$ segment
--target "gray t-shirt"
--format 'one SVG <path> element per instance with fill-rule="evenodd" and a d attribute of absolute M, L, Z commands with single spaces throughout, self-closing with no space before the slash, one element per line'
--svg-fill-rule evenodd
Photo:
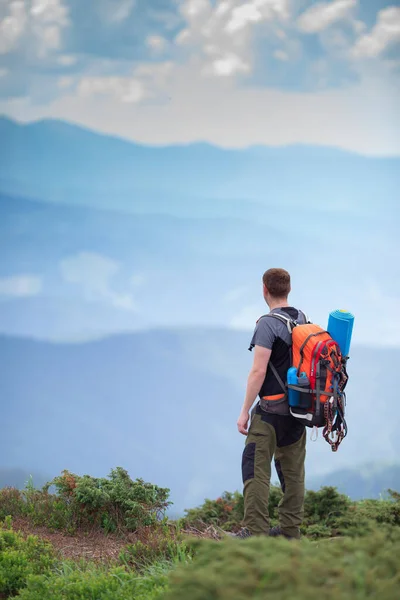
<path fill-rule="evenodd" d="M 264 315 L 258 321 L 256 325 L 250 345 L 250 350 L 257 345 L 272 350 L 271 354 L 270 361 L 276 369 L 282 381 L 286 381 L 287 371 L 290 365 L 291 355 L 291 334 L 286 323 L 279 319 Z M 270 368 L 268 369 L 266 375 L 263 385 L 260 391 L 260 397 L 273 396 L 282 392 L 282 388 Z M 297 321 L 298 324 L 303 324 L 307 322 L 307 318 L 304 313 L 293 307 L 274 308 L 271 312 L 280 314 L 285 317 Z"/>
<path fill-rule="evenodd" d="M 264 316 L 259 319 L 256 325 L 251 342 L 252 346 L 258 345 L 272 350 L 275 341 L 278 338 L 282 339 L 286 344 L 291 345 L 291 335 L 285 323 L 278 319 Z M 306 322 L 306 317 L 302 311 L 299 311 L 293 307 L 284 307 L 284 309 L 280 308 L 273 309 L 270 314 L 277 313 L 287 318 L 291 318 L 302 324 Z"/>

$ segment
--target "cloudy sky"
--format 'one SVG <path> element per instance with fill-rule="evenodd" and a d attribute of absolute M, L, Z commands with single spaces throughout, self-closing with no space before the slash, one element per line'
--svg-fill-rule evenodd
<path fill-rule="evenodd" d="M 23 121 L 46 117 L 66 119 L 102 131 L 149 143 L 172 143 L 205 140 L 224 146 L 244 146 L 257 143 L 273 144 L 304 143 L 331 145 L 375 155 L 400 154 L 400 120 L 395 107 L 400 97 L 400 8 L 395 0 L 335 0 L 327 2 L 299 0 L 0 0 L 0 112 Z"/>

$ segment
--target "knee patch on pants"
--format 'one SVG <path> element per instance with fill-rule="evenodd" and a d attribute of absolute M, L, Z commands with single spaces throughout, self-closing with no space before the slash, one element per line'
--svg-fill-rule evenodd
<path fill-rule="evenodd" d="M 254 478 L 255 454 L 256 448 L 256 442 L 251 442 L 246 445 L 243 452 L 242 459 L 242 476 L 243 484 L 248 480 Z"/>

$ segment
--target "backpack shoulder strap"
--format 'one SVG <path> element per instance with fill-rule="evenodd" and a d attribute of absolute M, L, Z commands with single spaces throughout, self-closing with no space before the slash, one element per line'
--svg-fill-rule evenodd
<path fill-rule="evenodd" d="M 263 316 L 268 317 L 276 318 L 285 324 L 286 324 L 289 334 L 291 334 L 293 329 L 296 325 L 298 325 L 297 321 L 289 317 L 276 313 L 270 313 L 266 315 Z"/>
<path fill-rule="evenodd" d="M 287 385 L 284 383 L 277 370 L 274 366 L 271 361 L 269 361 L 268 366 L 271 370 L 273 374 L 277 380 L 280 386 L 285 394 L 287 393 Z"/>
<path fill-rule="evenodd" d="M 307 324 L 311 324 L 312 323 L 309 319 L 306 313 L 304 313 L 304 311 L 299 310 L 299 311 L 303 316 L 305 320 L 306 325 Z"/>

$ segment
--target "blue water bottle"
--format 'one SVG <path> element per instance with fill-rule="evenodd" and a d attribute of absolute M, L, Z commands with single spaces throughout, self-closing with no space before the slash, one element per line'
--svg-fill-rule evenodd
<path fill-rule="evenodd" d="M 336 310 L 331 312 L 329 316 L 327 331 L 338 344 L 342 354 L 345 357 L 349 355 L 352 333 L 354 322 L 354 317 L 351 313 L 344 310 Z"/>
<path fill-rule="evenodd" d="M 300 401 L 300 391 L 294 390 L 289 387 L 288 390 L 288 400 L 289 406 L 295 407 L 299 405 Z M 288 369 L 287 376 L 287 381 L 288 385 L 298 385 L 297 369 L 296 367 L 292 367 Z"/>

